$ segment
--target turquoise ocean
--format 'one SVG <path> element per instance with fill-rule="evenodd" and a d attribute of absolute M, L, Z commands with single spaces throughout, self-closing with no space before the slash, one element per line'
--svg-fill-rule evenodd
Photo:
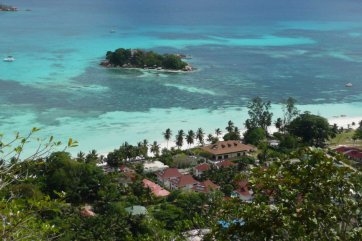
<path fill-rule="evenodd" d="M 42 137 L 54 135 L 56 139 L 65 140 L 70 137 L 80 142 L 79 148 L 72 149 L 72 153 L 96 149 L 101 152 L 109 151 L 127 141 L 133 144 L 144 139 L 162 141 L 162 133 L 166 128 L 187 130 L 202 127 L 208 134 L 218 127 L 223 128 L 229 119 L 242 128 L 247 114 L 245 106 L 252 97 L 259 96 L 272 101 L 276 118 L 281 112 L 279 103 L 289 96 L 296 98 L 300 108 L 329 118 L 333 116 L 362 116 L 362 2 L 354 0 L 274 0 L 195 0 L 191 1 L 161 0 L 61 0 L 7 0 L 7 4 L 17 6 L 21 11 L 9 13 L 0 12 L 0 57 L 14 56 L 17 61 L 10 63 L 0 61 L 0 132 L 9 136 L 18 131 L 25 133 L 35 126 L 42 129 L 38 135 Z M 198 69 L 192 73 L 170 73 L 135 70 L 106 69 L 98 66 L 106 52 L 120 47 L 149 49 L 163 53 L 183 53 L 193 56 L 189 62 Z M 346 88 L 345 83 L 353 83 L 353 88 Z"/>

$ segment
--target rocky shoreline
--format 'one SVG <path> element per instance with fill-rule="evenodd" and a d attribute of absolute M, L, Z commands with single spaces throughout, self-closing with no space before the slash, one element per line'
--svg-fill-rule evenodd
<path fill-rule="evenodd" d="M 113 68 L 132 69 L 151 70 L 155 71 L 172 72 L 178 73 L 181 72 L 191 72 L 196 70 L 195 68 L 190 65 L 184 66 L 186 67 L 180 70 L 169 69 L 165 69 L 161 67 L 154 66 L 150 67 L 146 66 L 143 67 L 133 66 L 129 64 L 125 64 L 121 66 L 117 65 L 114 65 L 109 62 L 110 61 L 106 59 L 102 61 L 101 61 L 100 65 L 106 68 Z"/>

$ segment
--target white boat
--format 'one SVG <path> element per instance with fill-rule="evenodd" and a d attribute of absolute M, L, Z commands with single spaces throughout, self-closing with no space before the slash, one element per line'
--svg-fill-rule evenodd
<path fill-rule="evenodd" d="M 348 87 L 352 87 L 353 86 L 352 83 L 348 83 L 344 86 Z"/>
<path fill-rule="evenodd" d="M 13 56 L 9 56 L 5 58 L 2 60 L 5 62 L 11 62 L 15 61 L 15 58 Z"/>

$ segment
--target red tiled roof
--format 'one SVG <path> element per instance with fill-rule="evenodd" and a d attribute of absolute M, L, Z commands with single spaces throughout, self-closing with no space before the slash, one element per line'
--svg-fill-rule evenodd
<path fill-rule="evenodd" d="M 143 184 L 145 188 L 150 188 L 151 191 L 155 196 L 160 197 L 168 196 L 171 193 L 161 187 L 157 184 L 147 179 L 143 179 Z"/>
<path fill-rule="evenodd" d="M 236 192 L 240 195 L 245 197 L 249 197 L 247 198 L 251 197 L 251 195 L 249 191 L 249 190 L 242 189 L 238 189 L 234 191 Z"/>
<path fill-rule="evenodd" d="M 172 177 L 181 177 L 182 175 L 178 170 L 177 168 L 168 168 L 163 170 L 159 172 L 158 171 L 156 175 L 162 178 L 163 179 L 169 178 Z"/>
<path fill-rule="evenodd" d="M 352 158 L 362 158 L 362 152 L 360 151 L 352 150 L 347 152 L 344 154 Z"/>
<path fill-rule="evenodd" d="M 186 175 L 182 175 L 178 178 L 170 181 L 173 183 L 178 187 L 183 187 L 187 185 L 193 185 L 199 183 L 191 176 L 193 175 L 188 174 Z"/>
<path fill-rule="evenodd" d="M 195 169 L 202 172 L 202 171 L 206 171 L 210 169 L 210 165 L 206 163 L 202 163 L 204 164 L 201 164 L 195 167 Z"/>
<path fill-rule="evenodd" d="M 201 192 L 206 193 L 210 191 L 219 189 L 220 187 L 212 182 L 211 180 L 207 180 L 203 182 L 200 182 L 192 188 L 193 190 L 197 192 Z"/>
<path fill-rule="evenodd" d="M 333 150 L 340 153 L 344 153 L 348 151 L 354 150 L 358 151 L 362 151 L 358 149 L 357 148 L 345 146 L 340 146 L 342 147 L 339 147 Z"/>
<path fill-rule="evenodd" d="M 224 161 L 217 163 L 217 166 L 220 167 L 229 167 L 237 165 L 237 164 L 227 160 L 225 161 Z"/>
<path fill-rule="evenodd" d="M 202 149 L 214 155 L 216 155 L 240 152 L 256 150 L 256 147 L 255 147 L 251 145 L 247 145 L 243 144 L 238 141 L 222 141 L 203 147 Z"/>

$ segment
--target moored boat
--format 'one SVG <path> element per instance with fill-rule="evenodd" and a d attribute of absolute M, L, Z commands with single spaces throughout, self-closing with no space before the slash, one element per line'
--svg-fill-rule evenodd
<path fill-rule="evenodd" d="M 12 56 L 9 56 L 5 58 L 2 60 L 5 62 L 14 62 L 15 60 L 16 59 Z"/>

